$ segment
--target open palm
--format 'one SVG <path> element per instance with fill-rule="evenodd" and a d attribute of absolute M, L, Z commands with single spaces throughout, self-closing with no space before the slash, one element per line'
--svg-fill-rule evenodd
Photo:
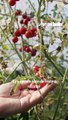
<path fill-rule="evenodd" d="M 31 84 L 30 82 L 26 81 L 22 81 L 20 85 L 20 86 L 12 96 L 10 93 L 11 89 L 13 88 L 13 84 L 12 82 L 1 85 L 0 86 L 0 116 L 7 116 L 12 115 L 18 113 L 22 113 L 27 111 L 32 107 L 35 105 L 40 103 L 41 101 L 42 103 L 42 95 L 43 97 L 43 98 L 52 90 L 56 87 L 57 84 L 56 83 L 48 84 L 42 88 L 38 91 L 37 89 L 36 91 L 28 90 L 26 89 L 29 84 Z M 20 88 L 21 86 L 21 89 L 18 89 Z"/>

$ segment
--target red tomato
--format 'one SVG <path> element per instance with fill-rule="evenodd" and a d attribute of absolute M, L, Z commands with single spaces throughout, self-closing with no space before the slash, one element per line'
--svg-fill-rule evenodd
<path fill-rule="evenodd" d="M 32 19 L 29 17 L 25 18 L 29 21 Z"/>
<path fill-rule="evenodd" d="M 23 19 L 21 19 L 20 22 L 20 24 L 23 24 Z"/>
<path fill-rule="evenodd" d="M 21 34 L 26 34 L 24 33 L 28 30 L 24 27 L 21 27 L 19 30 Z"/>
<path fill-rule="evenodd" d="M 33 72 L 36 72 L 34 73 L 38 72 L 40 67 L 37 65 L 35 66 L 33 66 Z"/>
<path fill-rule="evenodd" d="M 34 27 L 32 27 L 31 30 L 33 33 L 37 31 L 38 30 Z"/>
<path fill-rule="evenodd" d="M 18 37 L 22 35 L 21 34 L 18 28 L 14 33 L 14 35 Z"/>
<path fill-rule="evenodd" d="M 45 82 L 41 82 L 39 85 L 39 87 L 40 89 L 44 87 L 47 83 L 47 81 Z"/>
<path fill-rule="evenodd" d="M 14 6 L 16 4 L 16 0 L 8 0 L 8 4 L 11 6 Z"/>
<path fill-rule="evenodd" d="M 14 43 L 18 42 L 18 39 L 15 35 L 12 39 L 13 44 Z"/>
<path fill-rule="evenodd" d="M 31 52 L 31 56 L 35 56 L 37 51 L 34 49 L 32 49 Z"/>
<path fill-rule="evenodd" d="M 27 38 L 29 38 L 33 37 L 33 34 L 31 30 L 29 30 L 25 32 L 26 39 Z"/>
<path fill-rule="evenodd" d="M 19 47 L 19 51 L 22 52 L 23 48 L 21 47 Z"/>
<path fill-rule="evenodd" d="M 37 90 L 36 85 L 35 83 L 31 83 L 28 87 L 28 89 L 36 91 L 34 90 Z"/>
<path fill-rule="evenodd" d="M 24 14 L 21 16 L 25 19 L 28 17 L 26 16 L 28 15 Z"/>
<path fill-rule="evenodd" d="M 36 73 L 36 77 L 39 77 L 40 79 L 41 75 L 39 71 Z"/>
<path fill-rule="evenodd" d="M 26 19 L 23 19 L 22 22 L 23 24 L 27 25 L 28 23 L 27 17 Z"/>
<path fill-rule="evenodd" d="M 24 51 L 28 53 L 32 50 L 28 47 L 30 46 L 24 46 Z"/>
<path fill-rule="evenodd" d="M 21 15 L 21 11 L 20 10 L 16 10 L 18 11 L 15 11 L 15 16 Z"/>

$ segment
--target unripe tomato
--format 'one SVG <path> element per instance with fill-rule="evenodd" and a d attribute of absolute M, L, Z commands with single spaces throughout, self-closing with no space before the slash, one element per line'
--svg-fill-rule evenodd
<path fill-rule="evenodd" d="M 13 44 L 14 43 L 18 42 L 18 39 L 15 35 L 12 39 Z"/>
<path fill-rule="evenodd" d="M 8 4 L 11 6 L 14 6 L 16 4 L 16 0 L 8 0 Z"/>

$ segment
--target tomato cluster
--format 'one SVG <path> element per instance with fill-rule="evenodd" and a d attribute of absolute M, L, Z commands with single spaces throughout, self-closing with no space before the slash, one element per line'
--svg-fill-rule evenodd
<path fill-rule="evenodd" d="M 22 37 L 22 35 L 26 36 L 24 37 L 28 39 L 33 37 L 36 36 L 37 32 L 37 28 L 33 26 L 30 28 L 28 28 L 28 23 L 31 19 L 32 18 L 25 13 L 23 15 L 22 12 L 20 10 L 16 10 L 15 12 L 15 16 L 17 19 L 17 16 L 21 15 L 22 17 L 22 19 L 20 21 L 21 27 L 19 27 L 15 30 L 13 34 L 12 41 L 14 44 L 18 42 L 19 38 L 17 37 Z M 22 49 L 21 45 L 19 48 L 19 52 L 25 51 L 24 52 L 29 53 L 32 55 L 30 56 L 35 56 L 37 51 L 38 50 L 31 48 L 33 47 L 29 47 L 29 45 L 25 45 L 25 43 Z"/>
<path fill-rule="evenodd" d="M 29 85 L 28 88 L 28 89 L 32 90 L 36 91 L 35 90 L 43 88 L 44 86 L 48 84 L 48 82 L 46 81 L 41 81 L 38 85 L 35 83 L 34 82 Z"/>
<path fill-rule="evenodd" d="M 15 30 L 14 31 L 12 39 L 12 41 L 15 45 L 19 40 L 19 37 L 23 38 L 21 37 L 25 38 L 24 37 L 28 40 L 31 38 L 35 37 L 37 34 L 37 28 L 34 26 L 30 27 L 32 26 L 29 27 L 29 23 L 31 22 L 32 18 L 31 16 L 27 15 L 27 13 L 21 14 L 23 13 L 19 10 L 16 10 L 14 16 L 15 14 L 15 19 L 18 21 L 15 21 L 21 25 L 17 27 L 19 28 L 15 28 L 17 29 Z M 22 45 L 24 46 L 19 46 L 18 50 L 20 51 L 18 52 L 23 52 L 28 53 L 28 56 L 30 53 L 31 56 L 35 56 L 37 51 L 37 50 L 33 48 L 33 47 L 29 45 L 24 42 L 25 44 Z M 41 67 L 37 65 L 35 65 L 34 67 L 33 65 L 32 71 L 35 76 L 35 77 L 39 78 L 43 77 L 41 75 L 40 69 L 41 71 Z M 37 90 L 36 84 L 35 83 L 31 83 L 30 86 L 27 87 L 32 90 Z M 10 6 L 13 6 L 17 3 L 15 2 L 20 0 L 8 0 L 8 2 Z M 46 82 L 42 81 L 44 82 L 39 83 L 38 87 L 41 89 L 43 87 L 48 83 Z M 19 16 L 21 16 L 21 20 L 19 22 L 18 17 Z M 26 40 L 24 39 L 23 39 L 24 41 Z"/>

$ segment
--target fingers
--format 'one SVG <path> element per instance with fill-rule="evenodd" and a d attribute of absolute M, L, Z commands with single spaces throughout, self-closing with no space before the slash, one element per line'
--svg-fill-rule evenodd
<path fill-rule="evenodd" d="M 41 93 L 44 98 L 50 91 L 51 91 L 58 85 L 57 81 L 54 81 L 54 83 L 48 84 L 44 87 L 41 89 L 40 90 Z"/>
<path fill-rule="evenodd" d="M 8 83 L 0 85 L 0 96 L 9 96 L 10 94 L 10 90 L 13 86 L 14 85 L 10 82 L 11 83 Z"/>
<path fill-rule="evenodd" d="M 28 85 L 30 85 L 31 82 L 29 81 L 18 81 L 19 83 L 18 89 L 21 90 L 26 89 Z M 16 85 L 15 81 L 12 81 L 14 85 L 15 83 Z"/>
<path fill-rule="evenodd" d="M 45 96 L 57 86 L 57 83 L 55 82 L 56 83 L 48 84 L 42 88 L 38 91 L 38 90 L 33 93 L 31 99 L 30 97 L 30 102 L 31 106 L 33 106 L 41 102 Z"/>
<path fill-rule="evenodd" d="M 26 97 L 24 96 L 30 95 L 34 92 L 30 90 L 31 91 L 25 90 L 24 89 L 21 93 L 20 97 L 18 98 Z"/>

